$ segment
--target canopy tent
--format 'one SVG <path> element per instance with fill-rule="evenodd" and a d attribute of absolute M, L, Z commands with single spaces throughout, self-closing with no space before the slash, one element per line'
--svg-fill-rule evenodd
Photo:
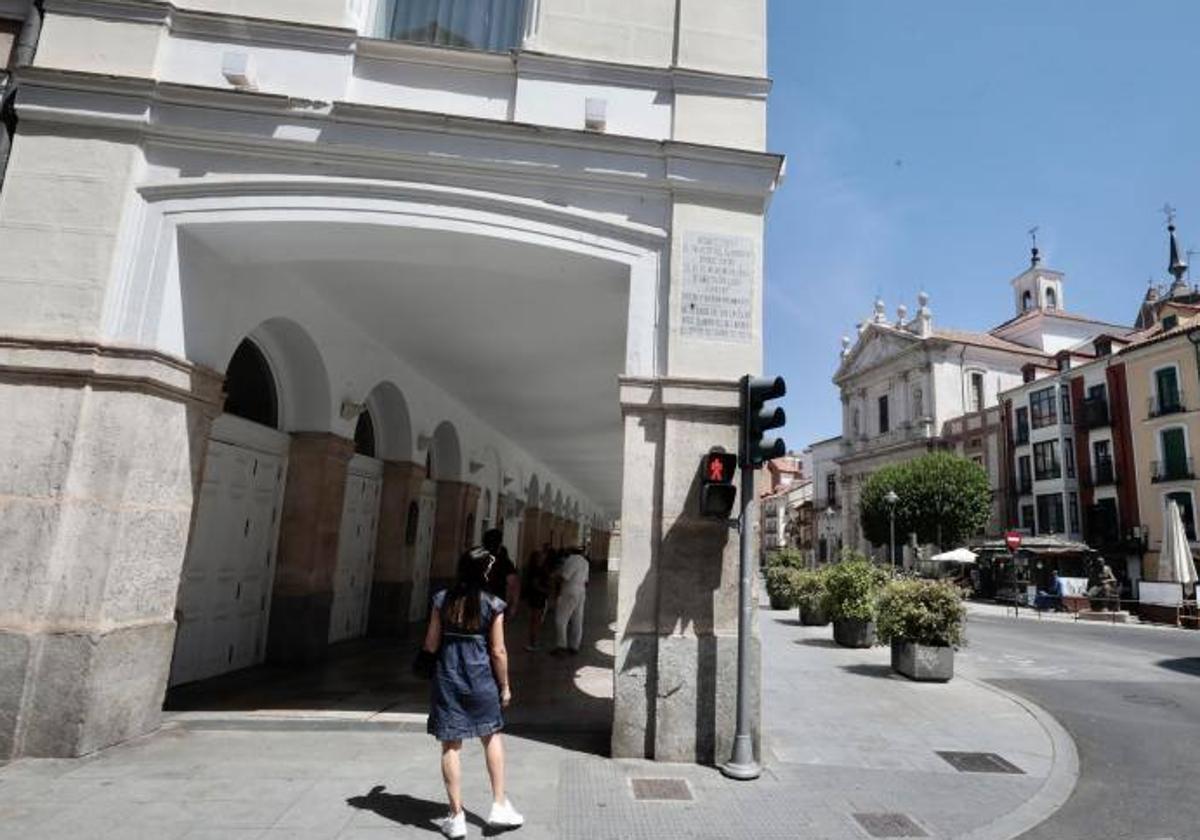
<path fill-rule="evenodd" d="M 965 548 L 959 548 L 936 555 L 931 558 L 934 561 L 946 562 L 975 563 L 977 559 L 977 555 L 973 552 Z"/>

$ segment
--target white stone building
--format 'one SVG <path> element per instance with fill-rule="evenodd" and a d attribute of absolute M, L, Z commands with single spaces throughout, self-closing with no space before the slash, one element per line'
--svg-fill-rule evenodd
<path fill-rule="evenodd" d="M 922 293 L 914 316 L 902 305 L 890 319 L 882 301 L 877 300 L 871 318 L 859 324 L 856 342 L 844 337 L 841 361 L 833 380 L 840 388 L 843 407 L 842 450 L 836 460 L 841 488 L 844 545 L 867 551 L 859 520 L 858 501 L 863 484 L 880 466 L 902 462 L 934 449 L 948 448 L 978 460 L 987 469 L 993 491 L 992 531 L 1002 529 L 1005 518 L 1005 472 L 997 395 L 1022 383 L 1026 364 L 1049 364 L 1053 353 L 1087 342 L 1112 326 L 1065 311 L 1064 275 L 1043 267 L 1035 247 L 1030 267 L 1011 280 L 1015 309 L 1013 317 L 985 333 L 934 327 L 928 296 Z"/>
<path fill-rule="evenodd" d="M 689 482 L 710 445 L 735 446 L 738 376 L 761 369 L 762 217 L 782 174 L 782 157 L 766 153 L 765 0 L 480 0 L 466 8 L 446 0 L 47 0 L 41 4 L 0 0 L 1 32 L 25 32 L 32 48 L 9 93 L 15 125 L 0 187 L 0 535 L 0 756 L 82 754 L 154 729 L 167 686 L 262 662 L 304 663 L 326 657 L 330 642 L 367 633 L 398 633 L 425 616 L 430 589 L 453 575 L 456 554 L 494 525 L 518 559 L 542 543 L 588 542 L 600 553 L 618 517 L 622 533 L 613 753 L 702 762 L 727 757 L 732 733 L 737 548 L 724 526 L 699 519 Z"/>

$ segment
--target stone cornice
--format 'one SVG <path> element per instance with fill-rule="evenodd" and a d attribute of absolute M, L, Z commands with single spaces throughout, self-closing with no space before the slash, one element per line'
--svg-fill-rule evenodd
<path fill-rule="evenodd" d="M 671 377 L 656 378 L 620 377 L 620 400 L 623 411 L 636 413 L 674 411 L 698 412 L 736 421 L 739 405 L 740 392 L 738 379 L 725 380 Z"/>
<path fill-rule="evenodd" d="M 25 383 L 113 389 L 140 392 L 153 396 L 201 405 L 217 413 L 223 403 L 223 376 L 214 370 L 170 356 L 154 349 L 105 344 L 99 342 L 7 336 L 0 338 L 0 379 Z"/>
<path fill-rule="evenodd" d="M 84 125 L 126 132 L 177 147 L 250 154 L 309 162 L 314 160 L 382 167 L 409 166 L 417 170 L 446 170 L 449 176 L 489 174 L 499 178 L 641 192 L 654 191 L 691 196 L 742 200 L 752 205 L 765 206 L 783 174 L 782 155 L 695 144 L 599 134 L 585 131 L 341 102 L 330 103 L 269 94 L 161 82 L 145 79 L 29 66 L 18 71 L 22 90 L 16 106 L 23 120 Z M 474 152 L 479 140 L 493 141 L 487 156 Z M 451 153 L 449 143 L 463 142 L 462 153 Z"/>

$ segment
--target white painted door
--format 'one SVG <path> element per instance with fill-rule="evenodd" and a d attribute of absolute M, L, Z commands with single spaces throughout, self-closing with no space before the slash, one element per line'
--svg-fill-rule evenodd
<path fill-rule="evenodd" d="M 348 469 L 339 536 L 338 553 L 335 570 L 329 636 L 330 643 L 360 637 L 366 633 L 371 583 L 373 576 L 381 487 L 382 461 L 356 454 L 351 460 Z"/>
<path fill-rule="evenodd" d="M 429 580 L 432 557 L 434 522 L 436 510 L 436 485 L 434 481 L 427 480 L 423 482 L 419 502 L 418 530 L 414 556 L 412 598 L 410 608 L 410 621 L 417 622 L 425 620 L 427 614 L 429 594 Z"/>
<path fill-rule="evenodd" d="M 182 571 L 177 602 L 178 625 L 169 684 L 173 685 L 198 680 L 257 664 L 264 660 L 289 436 L 227 414 L 215 420 L 209 442 L 191 540 Z"/>

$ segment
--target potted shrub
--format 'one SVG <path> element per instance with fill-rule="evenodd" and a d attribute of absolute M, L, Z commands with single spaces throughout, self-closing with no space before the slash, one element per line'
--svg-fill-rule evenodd
<path fill-rule="evenodd" d="M 877 628 L 880 641 L 892 646 L 892 668 L 913 681 L 948 681 L 953 677 L 953 649 L 963 643 L 966 611 L 957 588 L 950 583 L 930 580 L 898 580 L 887 585 L 879 597 Z"/>
<path fill-rule="evenodd" d="M 794 573 L 792 584 L 792 593 L 799 611 L 799 620 L 802 625 L 811 626 L 823 626 L 829 623 L 825 602 L 826 596 L 825 574 L 823 570 L 800 570 Z"/>
<path fill-rule="evenodd" d="M 856 648 L 871 647 L 875 642 L 876 600 L 880 589 L 887 578 L 887 573 L 866 559 L 856 558 L 841 562 L 827 569 L 825 580 L 826 595 L 825 602 L 828 617 L 832 620 L 834 640 L 841 646 Z"/>
<path fill-rule="evenodd" d="M 771 609 L 776 610 L 788 609 L 795 606 L 793 587 L 794 572 L 803 569 L 804 558 L 802 553 L 793 549 L 784 549 L 770 552 L 767 556 L 765 575 L 765 583 Z"/>

